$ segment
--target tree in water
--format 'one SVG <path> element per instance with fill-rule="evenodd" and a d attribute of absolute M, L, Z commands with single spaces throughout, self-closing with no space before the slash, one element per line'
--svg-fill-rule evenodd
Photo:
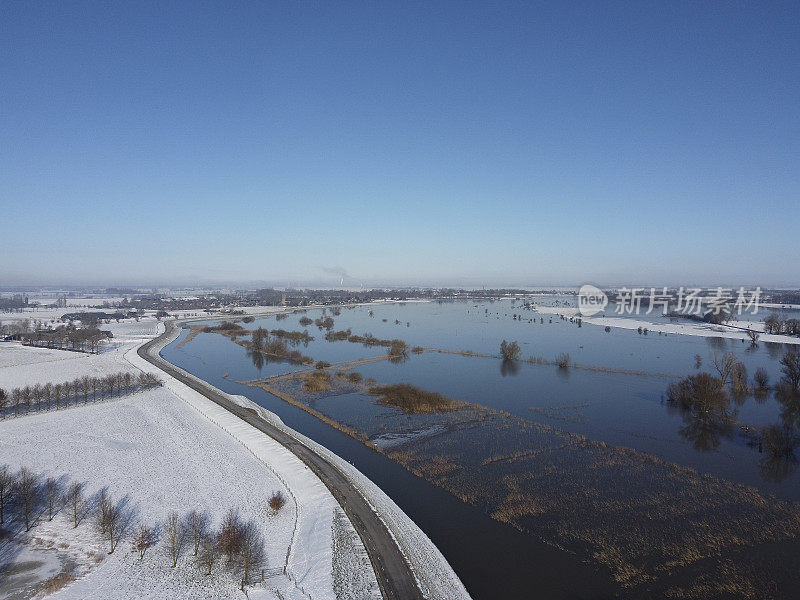
<path fill-rule="evenodd" d="M 510 343 L 503 339 L 500 346 L 500 352 L 501 356 L 504 361 L 515 361 L 519 360 L 521 352 L 519 344 L 515 341 L 510 342 Z"/>

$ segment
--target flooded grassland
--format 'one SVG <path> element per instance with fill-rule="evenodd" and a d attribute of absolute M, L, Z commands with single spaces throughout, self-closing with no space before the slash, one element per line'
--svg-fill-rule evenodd
<path fill-rule="evenodd" d="M 218 322 L 196 327 L 176 345 L 208 361 L 223 344 L 237 343 L 250 361 L 222 361 L 231 381 L 266 392 L 331 426 L 493 518 L 594 564 L 611 579 L 616 595 L 635 598 L 789 597 L 797 584 L 800 510 L 794 452 L 776 451 L 761 438 L 774 427 L 790 428 L 793 399 L 766 390 L 723 393 L 701 408 L 672 401 L 670 385 L 707 370 L 724 355 L 734 356 L 749 373 L 763 368 L 773 383 L 780 378 L 776 349 L 678 336 L 644 336 L 634 331 L 611 331 L 520 308 L 519 303 L 497 302 L 478 305 L 463 303 L 368 307 L 294 314 L 278 323 L 274 318 L 222 326 Z M 503 339 L 519 340 L 520 356 L 506 362 L 497 355 Z M 559 365 L 558 354 L 571 354 L 567 367 Z"/>

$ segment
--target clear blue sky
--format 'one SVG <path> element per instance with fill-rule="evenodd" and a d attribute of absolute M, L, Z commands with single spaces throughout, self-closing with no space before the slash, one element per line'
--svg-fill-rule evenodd
<path fill-rule="evenodd" d="M 638 2 L 623 3 L 305 2 L 146 3 L 2 2 L 0 16 L 0 283 L 151 283 L 205 281 L 338 282 L 342 270 L 346 284 L 580 284 L 800 284 L 800 3 Z"/>

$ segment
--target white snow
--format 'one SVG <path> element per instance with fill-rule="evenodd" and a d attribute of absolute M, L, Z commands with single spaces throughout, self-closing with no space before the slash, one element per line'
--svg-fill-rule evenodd
<path fill-rule="evenodd" d="M 194 391 L 156 369 L 137 355 L 136 348 L 164 327 L 152 319 L 109 324 L 114 331 L 116 344 L 97 355 L 24 347 L 17 344 L 0 344 L 0 386 L 7 387 L 73 379 L 82 375 L 141 369 L 157 373 L 166 382 L 165 386 L 112 401 L 0 421 L 0 462 L 15 469 L 24 466 L 44 475 L 67 476 L 70 481 L 83 481 L 92 494 L 105 485 L 115 499 L 126 497 L 141 523 L 163 522 L 169 511 L 208 510 L 217 524 L 229 507 L 237 507 L 245 520 L 255 519 L 264 530 L 269 567 L 286 567 L 286 575 L 279 575 L 249 589 L 250 597 L 296 599 L 334 598 L 333 565 L 334 512 L 339 507 L 325 486 L 287 449 Z M 221 572 L 210 578 L 202 576 L 190 557 L 184 556 L 176 569 L 172 569 L 158 546 L 150 550 L 142 563 L 129 551 L 131 542 L 123 540 L 118 551 L 108 556 L 105 542 L 88 522 L 73 530 L 65 513 L 43 522 L 30 531 L 28 549 L 34 536 L 77 564 L 79 579 L 51 597 L 60 598 L 242 598 L 234 577 Z M 360 540 L 348 546 L 354 556 L 337 558 L 360 570 L 353 575 L 361 584 L 349 597 L 380 598 L 372 567 L 359 559 L 364 551 Z M 267 498 L 280 489 L 290 499 L 276 516 L 267 505 Z"/>
<path fill-rule="evenodd" d="M 440 551 L 420 528 L 376 485 L 354 466 L 315 441 L 286 426 L 278 416 L 243 396 L 229 396 L 229 398 L 243 406 L 251 408 L 265 420 L 278 427 L 334 464 L 351 482 L 360 492 L 384 523 L 405 556 L 425 597 L 434 600 L 469 600 L 470 596 L 460 580 Z M 236 418 L 198 393 L 199 400 L 213 406 L 207 408 L 220 411 L 227 418 Z M 154 354 L 178 336 L 180 332 L 176 329 L 171 338 L 163 340 L 161 344 L 151 349 Z M 172 379 L 175 384 L 184 385 Z M 189 377 L 196 378 L 184 371 Z"/>
<path fill-rule="evenodd" d="M 645 318 L 606 316 L 587 316 L 582 318 L 583 323 L 627 329 L 647 328 L 650 332 L 709 337 L 719 337 L 749 340 L 748 334 L 745 330 L 749 328 L 760 333 L 759 341 L 789 344 L 800 344 L 800 337 L 764 333 L 764 323 L 759 321 L 732 321 L 727 325 L 719 325 L 697 322 L 675 322 L 665 323 L 649 321 Z M 538 306 L 533 310 L 539 314 L 556 315 L 562 315 L 568 318 L 581 315 L 576 307 Z"/>
<path fill-rule="evenodd" d="M 434 600 L 469 600 L 470 596 L 460 580 L 439 550 L 421 529 L 375 484 L 355 467 L 323 446 L 285 425 L 278 416 L 242 396 L 235 396 L 239 403 L 254 409 L 261 417 L 282 429 L 330 461 L 340 469 L 363 495 L 386 526 L 401 549 L 411 567 L 425 597 Z"/>

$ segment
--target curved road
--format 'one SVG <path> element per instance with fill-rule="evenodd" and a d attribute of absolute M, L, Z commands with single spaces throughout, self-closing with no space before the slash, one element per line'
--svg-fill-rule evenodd
<path fill-rule="evenodd" d="M 168 323 L 164 334 L 140 346 L 137 351 L 141 357 L 279 442 L 293 453 L 315 473 L 327 487 L 343 509 L 361 538 L 372 563 L 380 589 L 385 600 L 424 600 L 412 572 L 400 550 L 384 524 L 358 491 L 337 467 L 288 434 L 260 418 L 255 411 L 238 405 L 212 387 L 192 378 L 159 356 L 154 356 L 149 352 L 153 346 L 171 333 L 174 325 Z"/>

